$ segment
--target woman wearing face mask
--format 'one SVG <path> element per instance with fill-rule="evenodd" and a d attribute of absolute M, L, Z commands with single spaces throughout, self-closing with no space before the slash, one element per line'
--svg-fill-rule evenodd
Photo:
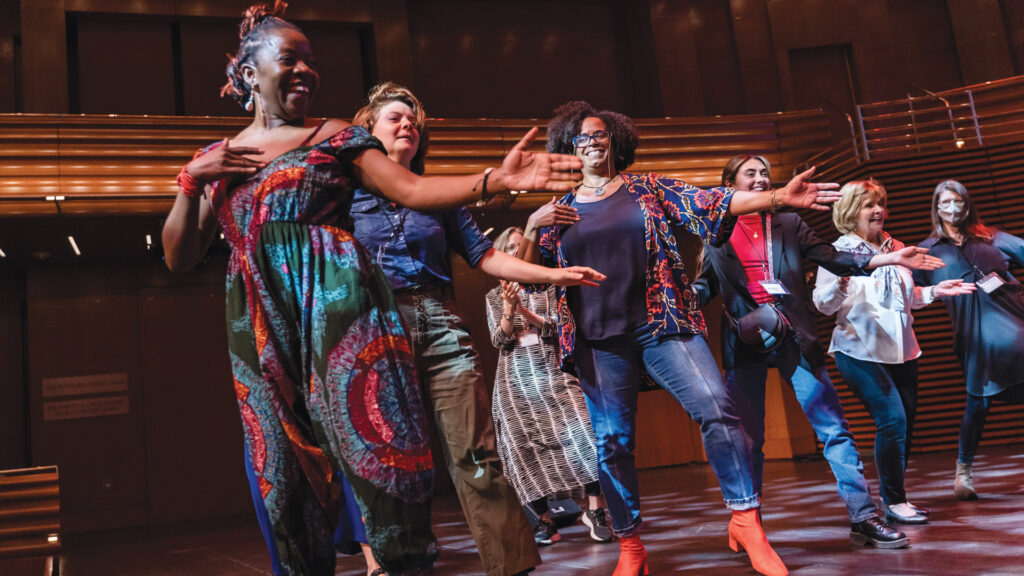
<path fill-rule="evenodd" d="M 421 209 L 459 205 L 496 190 L 569 187 L 558 182 L 562 171 L 580 163 L 576 159 L 524 152 L 530 135 L 514 148 L 500 168 L 465 177 L 422 178 L 388 159 L 376 138 L 340 120 L 314 121 L 306 116 L 320 80 L 309 42 L 298 28 L 280 17 L 286 5 L 278 1 L 272 9 L 262 4 L 247 9 L 240 30 L 241 44 L 227 71 L 229 81 L 224 90 L 255 115 L 252 123 L 234 137 L 203 148 L 178 176 L 179 192 L 162 230 L 166 261 L 172 271 L 188 270 L 200 261 L 219 226 L 231 248 L 226 285 L 228 338 L 234 381 L 252 468 L 275 538 L 280 561 L 290 574 L 318 576 L 335 573 L 331 521 L 338 507 L 330 479 L 337 469 L 346 474 L 365 519 L 370 547 L 390 575 L 430 573 L 437 548 L 428 519 L 433 475 L 424 411 L 405 329 L 384 278 L 373 268 L 371 259 L 353 236 L 349 208 L 354 188 L 359 183 L 382 195 Z M 585 271 L 569 275 L 574 283 L 592 275 Z"/>
<path fill-rule="evenodd" d="M 950 279 L 959 279 L 975 283 L 978 288 L 972 295 L 944 300 L 953 324 L 955 349 L 963 369 L 966 382 L 967 399 L 959 437 L 959 451 L 954 483 L 955 496 L 964 501 L 978 498 L 973 483 L 973 462 L 992 401 L 1024 403 L 1024 302 L 1022 287 L 1009 269 L 1024 265 L 1024 240 L 984 225 L 967 189 L 959 181 L 947 180 L 938 184 L 933 194 L 931 211 L 932 233 L 921 245 L 945 262 L 945 268 L 929 272 L 922 271 L 914 274 L 919 283 L 931 284 Z"/>
<path fill-rule="evenodd" d="M 594 440 L 585 400 L 576 379 L 558 369 L 558 349 L 554 342 L 558 320 L 554 287 L 539 293 L 525 293 L 515 282 L 503 282 L 486 294 L 487 314 L 492 344 L 500 351 L 493 394 L 493 412 L 499 451 L 504 468 L 521 501 L 530 507 L 539 519 L 534 539 L 540 545 L 549 545 L 562 539 L 551 520 L 547 497 L 554 495 L 578 497 L 587 496 L 589 507 L 582 516 L 592 539 L 602 542 L 612 541 L 600 493 Z M 522 229 L 509 227 L 495 239 L 495 249 L 515 255 L 522 239 Z M 550 204 L 540 209 L 550 213 L 552 223 L 555 216 Z"/>
<path fill-rule="evenodd" d="M 872 415 L 876 425 L 874 455 L 880 483 L 880 491 L 888 519 L 897 523 L 922 524 L 928 521 L 927 511 L 912 505 L 907 499 L 904 487 L 904 473 L 909 455 L 917 403 L 919 347 L 912 326 L 910 310 L 926 306 L 937 298 L 948 298 L 973 292 L 974 286 L 959 279 L 943 280 L 933 287 L 915 287 L 910 270 L 901 266 L 884 266 L 873 270 L 870 276 L 837 276 L 824 267 L 819 267 L 813 294 L 814 304 L 823 314 L 837 316 L 828 354 L 832 355 L 843 379 Z M 841 235 L 832 245 L 840 252 L 868 255 L 886 254 L 903 249 L 903 244 L 883 231 L 886 214 L 886 190 L 876 180 L 850 182 L 842 187 L 840 200 L 833 206 L 833 221 Z"/>
<path fill-rule="evenodd" d="M 836 185 L 807 183 L 810 171 L 793 179 L 788 185 L 769 194 L 741 192 L 728 188 L 699 189 L 675 179 L 622 172 L 633 162 L 639 138 L 630 118 L 612 111 L 597 111 L 585 102 L 571 102 L 558 108 L 548 127 L 548 151 L 576 154 L 583 162 L 582 183 L 555 204 L 573 208 L 580 218 L 569 226 L 538 226 L 535 219 L 528 223 L 521 249 L 524 259 L 562 266 L 598 263 L 616 271 L 599 289 L 557 289 L 562 369 L 577 374 L 586 397 L 598 450 L 600 482 L 620 545 L 620 557 L 614 576 L 647 575 L 646 552 L 638 536 L 642 524 L 634 449 L 638 383 L 644 371 L 677 399 L 700 426 L 705 450 L 732 516 L 728 530 L 730 547 L 746 549 L 753 567 L 764 575 L 789 573 L 766 539 L 758 517 L 759 495 L 753 483 L 749 446 L 718 368 L 704 338 L 706 326 L 669 225 L 678 225 L 708 242 L 722 242 L 736 214 L 787 207 L 822 208 L 836 198 Z"/>

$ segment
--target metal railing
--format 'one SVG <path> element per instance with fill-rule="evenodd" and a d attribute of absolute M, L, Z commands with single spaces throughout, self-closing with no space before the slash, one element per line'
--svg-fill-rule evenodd
<path fill-rule="evenodd" d="M 849 144 L 838 144 L 810 158 L 808 162 L 821 167 L 820 175 L 848 165 L 852 162 L 859 164 L 872 159 L 896 157 L 927 152 L 978 147 L 993 143 L 1024 139 L 1024 75 L 940 92 L 913 86 L 923 95 L 915 96 L 908 92 L 906 98 L 855 106 L 856 124 L 850 118 L 851 136 Z"/>

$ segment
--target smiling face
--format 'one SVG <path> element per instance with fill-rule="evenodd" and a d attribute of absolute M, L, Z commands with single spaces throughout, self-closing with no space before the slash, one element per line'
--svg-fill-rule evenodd
<path fill-rule="evenodd" d="M 289 120 L 301 119 L 305 117 L 320 82 L 315 60 L 308 39 L 300 31 L 281 27 L 266 33 L 263 43 L 253 56 L 252 61 L 243 66 L 244 80 L 258 93 L 263 113 Z"/>
<path fill-rule="evenodd" d="M 757 158 L 750 158 L 741 165 L 738 169 L 733 187 L 740 191 L 766 191 L 770 190 L 769 168 Z"/>
<path fill-rule="evenodd" d="M 602 141 L 591 137 L 586 145 L 574 148 L 574 154 L 583 161 L 583 171 L 599 174 L 605 174 L 614 170 L 614 149 L 610 135 Z M 591 136 L 601 131 L 608 132 L 608 128 L 600 118 L 594 117 L 586 117 L 581 124 L 579 134 Z"/>
<path fill-rule="evenodd" d="M 416 124 L 417 119 L 416 114 L 410 106 L 403 102 L 396 100 L 387 104 L 382 108 L 373 123 L 372 135 L 381 140 L 390 158 L 408 169 L 419 148 L 420 142 L 420 134 Z"/>
<path fill-rule="evenodd" d="M 883 228 L 887 212 L 885 198 L 880 196 L 878 193 L 868 190 L 862 198 L 861 205 L 856 217 L 856 232 L 861 238 L 868 239 L 874 239 L 880 234 Z"/>

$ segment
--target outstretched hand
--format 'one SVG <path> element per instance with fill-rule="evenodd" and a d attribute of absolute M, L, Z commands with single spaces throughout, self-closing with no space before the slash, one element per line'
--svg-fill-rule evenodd
<path fill-rule="evenodd" d="M 573 185 L 570 170 L 582 168 L 582 162 L 577 158 L 570 155 L 541 152 L 530 152 L 525 149 L 534 141 L 539 129 L 534 127 L 513 147 L 503 161 L 502 165 L 493 176 L 503 190 L 534 190 L 569 191 Z"/>
<path fill-rule="evenodd" d="M 928 271 L 938 269 L 945 266 L 942 260 L 928 254 L 928 249 L 915 246 L 909 246 L 890 253 L 894 260 L 893 264 L 900 265 L 911 269 L 924 270 Z"/>
<path fill-rule="evenodd" d="M 267 163 L 248 157 L 255 155 L 260 155 L 264 153 L 262 149 L 251 147 L 233 147 L 229 145 L 229 141 L 226 137 L 221 146 L 216 147 L 204 154 L 195 158 L 186 165 L 185 169 L 193 177 L 201 183 L 212 183 L 224 178 L 240 174 L 245 175 L 253 174 L 264 167 Z"/>
<path fill-rule="evenodd" d="M 818 183 L 810 182 L 809 178 L 814 174 L 816 168 L 812 167 L 806 171 L 797 175 L 788 182 L 786 186 L 775 192 L 781 199 L 782 204 L 795 208 L 805 208 L 823 211 L 827 211 L 830 205 L 840 199 L 839 185 L 835 183 Z"/>
<path fill-rule="evenodd" d="M 574 286 L 581 285 L 594 287 L 599 286 L 599 282 L 604 280 L 608 277 L 588 267 L 576 266 L 569 267 L 552 269 L 553 277 L 550 283 L 563 286 Z"/>
<path fill-rule="evenodd" d="M 969 294 L 976 291 L 976 284 L 964 282 L 962 279 L 948 279 L 937 283 L 934 287 L 934 295 L 939 298 L 962 295 Z"/>

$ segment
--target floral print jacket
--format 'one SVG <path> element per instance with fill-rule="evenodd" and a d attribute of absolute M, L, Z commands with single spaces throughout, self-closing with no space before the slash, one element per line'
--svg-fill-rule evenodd
<path fill-rule="evenodd" d="M 647 298 L 647 318 L 653 336 L 680 334 L 706 334 L 706 326 L 669 224 L 679 225 L 700 238 L 703 242 L 718 245 L 728 240 L 736 219 L 727 214 L 735 190 L 731 188 L 697 188 L 682 181 L 653 174 L 639 175 L 621 173 L 628 192 L 642 209 L 645 226 L 645 238 L 648 258 L 644 281 Z M 570 312 L 565 287 L 557 286 L 558 332 L 562 370 L 574 374 L 575 322 Z M 561 228 L 542 228 L 538 242 L 544 265 L 565 267 L 573 265 L 566 258 L 561 245 Z M 573 192 L 559 199 L 558 204 L 571 204 Z"/>

